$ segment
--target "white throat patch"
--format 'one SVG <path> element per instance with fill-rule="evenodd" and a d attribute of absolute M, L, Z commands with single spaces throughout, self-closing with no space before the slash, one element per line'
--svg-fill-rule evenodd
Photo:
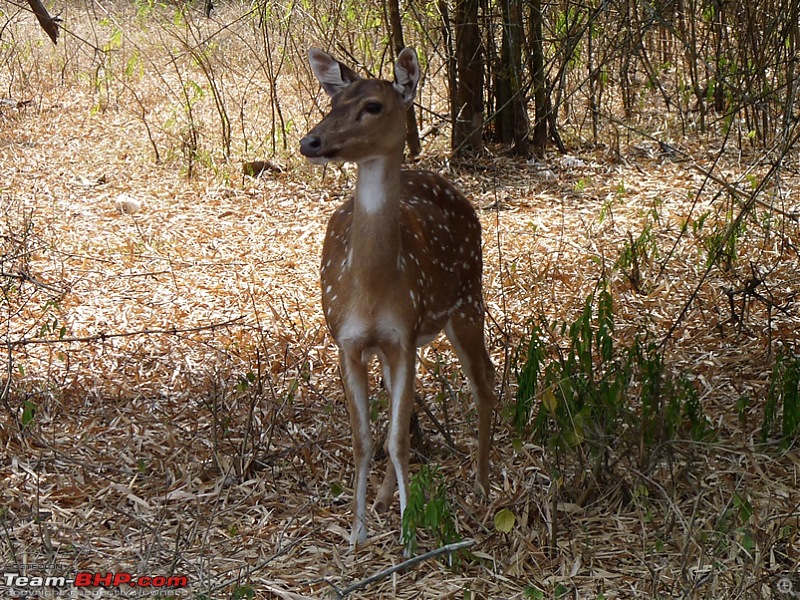
<path fill-rule="evenodd" d="M 385 206 L 386 200 L 386 161 L 382 158 L 375 158 L 363 162 L 359 165 L 360 169 L 358 182 L 357 195 L 357 200 L 365 212 L 370 213 L 378 212 Z"/>

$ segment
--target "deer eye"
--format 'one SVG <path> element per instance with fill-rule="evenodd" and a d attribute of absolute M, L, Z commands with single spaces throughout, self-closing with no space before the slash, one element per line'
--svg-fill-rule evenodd
<path fill-rule="evenodd" d="M 374 115 L 378 114 L 382 111 L 383 107 L 381 103 L 377 102 L 369 102 L 364 106 L 364 111 L 370 114 Z"/>

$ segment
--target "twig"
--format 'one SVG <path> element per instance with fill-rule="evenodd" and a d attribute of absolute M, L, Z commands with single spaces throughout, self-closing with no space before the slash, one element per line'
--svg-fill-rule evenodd
<path fill-rule="evenodd" d="M 730 183 L 721 177 L 719 177 L 696 162 L 693 162 L 692 167 L 700 173 L 713 181 L 738 198 L 748 202 L 752 202 L 762 207 L 770 210 L 786 218 L 796 221 L 800 220 L 800 211 L 796 210 L 787 211 L 774 206 L 774 204 L 760 199 L 754 194 L 740 188 L 737 185 Z"/>
<path fill-rule="evenodd" d="M 333 597 L 340 600 L 352 592 L 363 588 L 370 584 L 385 578 L 399 571 L 402 571 L 417 565 L 429 559 L 445 553 L 451 553 L 475 545 L 476 541 L 473 539 L 468 539 L 458 542 L 446 545 L 416 557 L 410 559 L 379 572 L 363 580 L 341 589 L 337 588 L 331 581 L 325 580 L 333 589 Z"/>
<path fill-rule="evenodd" d="M 422 409 L 438 431 L 445 439 L 446 444 L 454 451 L 463 453 L 456 445 L 450 433 L 436 417 L 421 397 L 417 394 L 415 394 L 415 400 L 418 406 Z"/>
<path fill-rule="evenodd" d="M 713 181 L 730 193 L 747 203 L 753 203 L 768 209 L 786 218 L 796 221 L 800 220 L 800 210 L 785 210 L 778 208 L 774 204 L 758 198 L 756 193 L 745 190 L 717 175 L 710 170 L 701 165 L 693 155 L 675 146 L 668 144 L 659 138 L 619 120 L 608 114 L 603 114 L 604 118 L 642 137 L 658 143 L 661 150 L 680 155 L 684 159 L 690 161 L 690 166 L 704 176 Z"/>
<path fill-rule="evenodd" d="M 301 544 L 306 543 L 310 538 L 321 530 L 323 526 L 317 526 L 305 535 L 295 540 L 291 543 L 280 549 L 274 554 L 253 566 L 246 569 L 241 573 L 238 568 L 232 568 L 215 575 L 218 579 L 230 573 L 238 572 L 233 578 L 226 580 L 206 590 L 209 595 L 213 595 L 221 590 L 233 585 L 259 571 L 280 557 Z"/>
<path fill-rule="evenodd" d="M 43 288 L 60 295 L 65 292 L 53 286 L 40 281 L 28 274 L 22 271 L 19 271 L 15 273 L 0 271 L 0 277 L 4 277 L 24 281 L 30 282 L 39 287 Z"/>
<path fill-rule="evenodd" d="M 13 371 L 13 354 L 10 347 L 8 349 L 8 354 L 6 366 L 7 372 L 7 378 L 2 390 L 0 393 L 0 397 L 7 410 L 7 414 L 12 415 L 17 419 L 16 411 L 13 410 L 10 405 L 8 399 L 11 386 Z"/>
<path fill-rule="evenodd" d="M 746 216 L 750 213 L 757 202 L 759 194 L 766 188 L 767 184 L 776 174 L 781 169 L 782 159 L 786 154 L 800 139 L 800 132 L 797 132 L 785 147 L 786 149 L 780 159 L 774 162 L 769 170 L 749 196 L 747 196 L 736 216 L 730 221 L 722 238 L 723 242 L 715 250 L 711 256 L 705 271 L 701 273 L 699 281 L 684 303 L 680 312 L 659 344 L 660 349 L 664 349 L 687 314 L 690 307 L 694 302 L 721 255 L 727 243 L 739 227 Z"/>
<path fill-rule="evenodd" d="M 212 330 L 232 325 L 243 320 L 245 316 L 241 315 L 237 317 L 223 322 L 187 328 L 153 329 L 147 329 L 130 332 L 106 333 L 101 333 L 89 336 L 77 337 L 61 337 L 56 339 L 38 338 L 29 338 L 12 341 L 6 341 L 1 343 L 10 348 L 38 344 L 83 343 L 102 341 L 115 338 L 162 334 L 174 335 L 185 333 Z"/>

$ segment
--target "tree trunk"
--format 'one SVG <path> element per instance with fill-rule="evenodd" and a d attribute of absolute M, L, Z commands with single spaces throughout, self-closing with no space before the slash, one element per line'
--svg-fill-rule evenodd
<path fill-rule="evenodd" d="M 401 19 L 398 0 L 387 0 L 386 5 L 388 16 L 390 33 L 396 57 L 405 47 Z M 407 143 L 410 155 L 414 157 L 418 156 L 421 151 L 421 146 L 418 128 L 413 103 L 406 113 Z"/>
<path fill-rule="evenodd" d="M 724 81 L 726 77 L 725 57 L 723 55 L 723 41 L 726 25 L 724 20 L 725 14 L 724 3 L 720 0 L 716 0 L 714 6 L 717 13 L 712 26 L 715 31 L 716 40 L 715 63 L 714 102 L 714 109 L 718 114 L 722 114 L 725 109 L 725 104 Z"/>
<path fill-rule="evenodd" d="M 497 84 L 497 106 L 496 127 L 501 143 L 512 145 L 514 154 L 527 155 L 529 146 L 530 123 L 528 118 L 525 95 L 523 89 L 523 66 L 522 51 L 524 44 L 521 0 L 501 0 L 501 6 L 503 22 L 501 60 L 496 74 Z"/>
<path fill-rule="evenodd" d="M 787 63 L 786 77 L 787 87 L 784 112 L 784 140 L 788 140 L 794 119 L 794 111 L 795 99 L 797 92 L 797 86 L 795 80 L 795 61 L 790 59 Z M 789 23 L 788 50 L 789 56 L 793 57 L 797 56 L 797 51 L 800 46 L 800 26 L 798 26 L 798 18 L 800 11 L 800 3 L 796 0 L 792 0 L 790 6 Z"/>
<path fill-rule="evenodd" d="M 27 0 L 42 29 L 47 33 L 53 43 L 56 44 L 58 39 L 59 31 L 59 24 L 61 21 L 61 17 L 51 17 L 41 0 Z"/>
<path fill-rule="evenodd" d="M 483 88 L 484 78 L 480 31 L 478 24 L 478 0 L 456 0 L 455 12 L 456 67 L 457 81 L 456 100 L 457 112 L 456 119 L 453 124 L 451 141 L 453 154 L 457 156 L 482 150 L 482 133 L 484 116 L 483 105 Z"/>
<path fill-rule="evenodd" d="M 453 32 L 446 0 L 439 0 L 438 5 L 442 20 L 442 28 L 443 38 L 445 45 L 447 60 L 448 91 L 450 115 L 451 121 L 454 130 L 458 114 L 458 106 L 456 98 L 457 94 L 457 64 L 453 41 Z"/>
<path fill-rule="evenodd" d="M 532 140 L 533 152 L 538 157 L 543 157 L 546 149 L 548 138 L 548 120 L 549 114 L 548 92 L 546 88 L 544 46 L 543 48 L 543 18 L 541 10 L 541 0 L 531 0 L 531 7 L 530 16 L 532 32 L 531 47 L 531 56 L 533 93 L 535 108 L 535 121 Z"/>

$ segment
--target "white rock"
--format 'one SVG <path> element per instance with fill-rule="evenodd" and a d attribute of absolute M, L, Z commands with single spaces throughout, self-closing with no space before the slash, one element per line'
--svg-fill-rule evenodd
<path fill-rule="evenodd" d="M 119 212 L 123 214 L 134 214 L 139 212 L 142 207 L 142 203 L 138 200 L 129 195 L 121 192 L 116 198 L 115 204 Z"/>

